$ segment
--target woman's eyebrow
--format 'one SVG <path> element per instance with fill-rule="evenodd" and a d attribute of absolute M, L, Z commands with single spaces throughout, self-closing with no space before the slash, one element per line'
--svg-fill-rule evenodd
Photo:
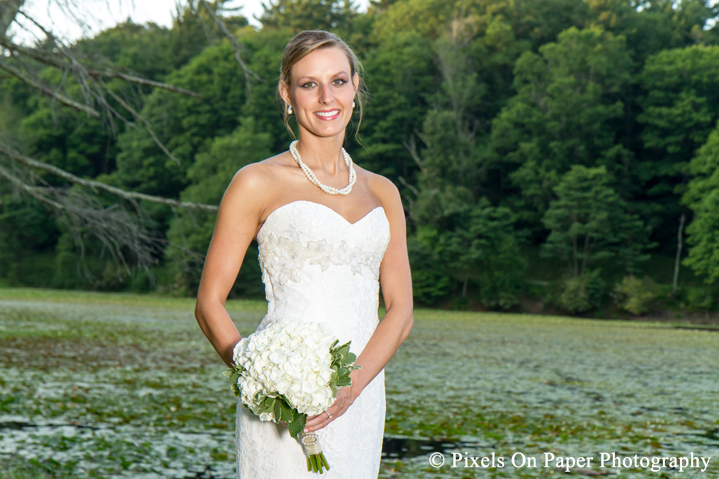
<path fill-rule="evenodd" d="M 307 80 L 305 79 L 313 80 L 317 80 L 315 79 L 317 78 L 312 75 L 303 75 L 298 77 L 298 80 Z M 335 77 L 341 75 L 345 75 L 349 76 L 349 73 L 345 71 L 340 71 L 330 76 Z"/>

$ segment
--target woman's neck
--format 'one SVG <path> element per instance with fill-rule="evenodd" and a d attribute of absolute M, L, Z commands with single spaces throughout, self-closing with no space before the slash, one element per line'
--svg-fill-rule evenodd
<path fill-rule="evenodd" d="M 343 142 L 343 138 L 340 136 L 326 138 L 300 134 L 297 150 L 303 162 L 314 171 L 322 170 L 328 175 L 335 175 L 345 171 L 346 169 L 341 151 Z"/>

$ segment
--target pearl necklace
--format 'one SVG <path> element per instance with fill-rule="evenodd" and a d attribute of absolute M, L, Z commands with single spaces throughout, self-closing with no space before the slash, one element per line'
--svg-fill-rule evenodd
<path fill-rule="evenodd" d="M 345 163 L 349 171 L 349 182 L 347 186 L 341 189 L 336 188 L 322 184 L 307 165 L 303 163 L 295 145 L 299 142 L 296 140 L 290 144 L 290 152 L 293 158 L 298 164 L 310 182 L 317 186 L 325 192 L 331 195 L 348 195 L 351 191 L 356 179 L 356 173 L 351 159 L 348 153 L 342 147 L 342 151 Z"/>

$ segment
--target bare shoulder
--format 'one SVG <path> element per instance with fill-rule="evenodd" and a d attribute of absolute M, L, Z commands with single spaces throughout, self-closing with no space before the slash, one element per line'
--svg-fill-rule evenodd
<path fill-rule="evenodd" d="M 398 189 L 394 183 L 386 177 L 362 168 L 358 167 L 357 168 L 365 178 L 369 189 L 380 201 L 385 209 L 403 209 L 401 201 L 401 197 Z"/>
<path fill-rule="evenodd" d="M 387 218 L 390 226 L 390 244 L 388 250 L 390 253 L 398 249 L 403 252 L 406 248 L 406 217 L 399 190 L 393 182 L 384 176 L 363 169 L 361 175 L 365 177 L 366 184 L 372 195 L 379 200 Z"/>
<path fill-rule="evenodd" d="M 225 192 L 220 205 L 218 220 L 218 225 L 235 232 L 235 234 L 249 240 L 255 237 L 268 204 L 277 188 L 278 180 L 283 169 L 278 161 L 280 155 L 259 162 L 248 164 L 236 172 Z"/>
<path fill-rule="evenodd" d="M 236 172 L 231 181 L 227 189 L 226 196 L 229 195 L 233 197 L 239 196 L 243 202 L 247 202 L 257 204 L 264 204 L 267 196 L 276 182 L 281 167 L 286 165 L 282 158 L 282 154 L 254 163 L 248 164 Z"/>

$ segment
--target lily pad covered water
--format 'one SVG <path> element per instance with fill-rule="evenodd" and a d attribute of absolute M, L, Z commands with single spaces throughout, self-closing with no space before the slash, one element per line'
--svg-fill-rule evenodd
<path fill-rule="evenodd" d="M 445 464 L 438 468 L 429 467 L 428 456 L 417 456 L 412 460 L 384 461 L 384 477 L 428 477 L 545 477 L 564 474 L 565 464 L 558 464 L 557 457 L 594 457 L 590 467 L 577 468 L 579 473 L 619 474 L 623 477 L 717 477 L 719 470 L 719 369 L 719 333 L 674 329 L 664 324 L 592 320 L 526 315 L 456 313 L 421 311 L 411 340 L 404 345 L 387 370 L 388 416 L 386 430 L 388 434 L 428 437 L 446 442 L 441 448 L 435 446 L 434 451 L 443 452 Z M 712 457 L 707 468 L 684 469 L 681 474 L 667 467 L 655 472 L 645 467 L 612 467 L 612 459 L 600 467 L 601 453 L 614 454 L 611 458 L 640 457 Z M 464 467 L 464 457 L 492 457 L 505 457 L 505 468 Z M 523 457 L 534 456 L 538 467 L 521 466 Z M 463 456 L 453 469 L 452 452 Z M 516 454 L 517 468 L 511 464 L 511 457 Z"/>
<path fill-rule="evenodd" d="M 571 468 L 576 473 L 619 473 L 619 477 L 716 477 L 719 473 L 719 374 L 716 367 L 719 356 L 719 332 L 676 330 L 661 324 L 586 320 L 539 316 L 416 310 L 414 331 L 386 369 L 387 413 L 385 451 L 380 478 L 489 477 L 560 477 L 566 466 L 555 461 L 560 457 L 594 457 L 589 467 Z M 11 470 L 54 477 L 231 478 L 234 474 L 234 399 L 222 374 L 224 367 L 200 331 L 192 315 L 193 301 L 124 295 L 0 290 L 0 471 Z M 600 453 L 615 453 L 615 457 L 711 457 L 708 468 L 665 469 L 655 473 L 643 467 L 600 467 Z M 228 309 L 243 336 L 252 332 L 266 311 L 263 301 L 228 301 Z M 511 465 L 511 456 L 536 459 L 536 467 Z M 444 466 L 432 467 L 429 458 L 436 453 L 444 454 Z M 504 467 L 497 467 L 499 457 L 505 458 Z M 550 453 L 556 458 L 544 467 Z"/>

